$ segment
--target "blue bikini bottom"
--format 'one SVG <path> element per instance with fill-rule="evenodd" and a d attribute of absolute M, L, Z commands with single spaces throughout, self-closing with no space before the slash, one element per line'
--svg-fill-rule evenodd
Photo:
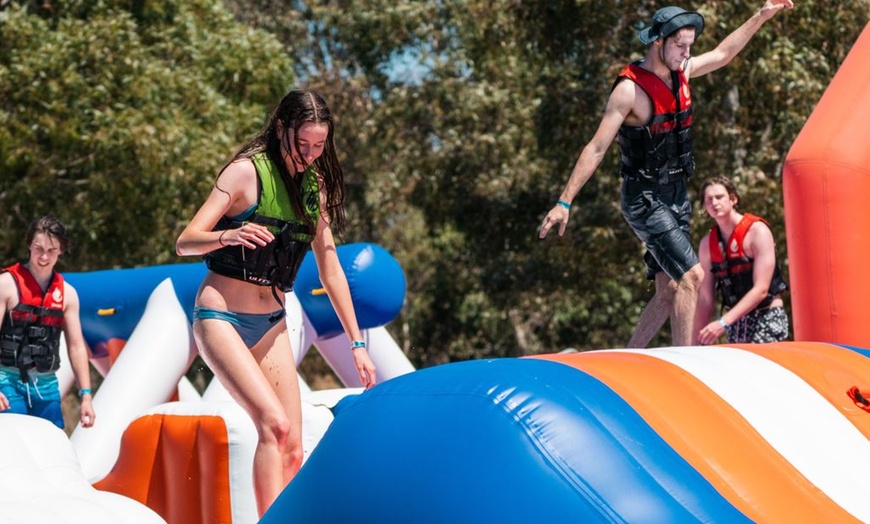
<path fill-rule="evenodd" d="M 240 336 L 247 347 L 252 348 L 258 343 L 267 332 L 279 322 L 284 320 L 283 310 L 279 310 L 273 313 L 257 314 L 232 312 L 196 306 L 193 312 L 194 323 L 198 320 L 213 319 L 226 321 L 232 325 Z"/>

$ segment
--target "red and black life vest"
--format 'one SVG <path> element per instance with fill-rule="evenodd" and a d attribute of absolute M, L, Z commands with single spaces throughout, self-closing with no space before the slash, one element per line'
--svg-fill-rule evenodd
<path fill-rule="evenodd" d="M 653 183 L 666 184 L 694 174 L 694 162 L 692 154 L 692 102 L 687 78 L 681 70 L 671 72 L 673 90 L 655 74 L 641 67 L 639 61 L 626 66 L 618 76 L 613 86 L 626 79 L 630 79 L 648 95 L 653 105 L 653 114 L 644 126 L 621 125 L 618 134 L 621 156 L 620 172 L 623 177 L 634 178 Z"/>
<path fill-rule="evenodd" d="M 749 213 L 745 213 L 728 240 L 727 246 L 723 241 L 718 227 L 713 227 L 710 232 L 709 239 L 709 247 L 711 260 L 712 272 L 716 279 L 716 288 L 720 291 L 723 303 L 726 308 L 732 308 L 753 286 L 753 259 L 746 256 L 743 244 L 746 233 L 755 222 L 761 222 L 767 225 L 765 220 Z M 769 288 L 767 297 L 757 305 L 755 309 L 762 309 L 770 305 L 774 297 L 787 290 L 788 286 L 782 278 L 780 269 L 777 263 Z"/>
<path fill-rule="evenodd" d="M 0 326 L 0 364 L 18 368 L 21 373 L 22 382 L 27 380 L 27 370 L 34 369 L 40 372 L 56 371 L 60 364 L 59 350 L 61 333 L 64 326 L 64 280 L 58 272 L 54 273 L 47 290 L 44 293 L 39 284 L 30 272 L 20 262 L 1 271 L 12 274 L 18 289 L 19 303 L 5 315 Z"/>

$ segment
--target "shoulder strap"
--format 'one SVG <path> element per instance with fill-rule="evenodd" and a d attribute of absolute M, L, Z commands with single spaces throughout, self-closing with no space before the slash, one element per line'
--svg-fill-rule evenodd
<path fill-rule="evenodd" d="M 725 260 L 725 247 L 723 242 L 721 233 L 718 226 L 714 226 L 709 233 L 708 243 L 711 261 L 712 264 L 722 264 Z"/>
<path fill-rule="evenodd" d="M 738 251 L 733 254 L 729 253 L 728 258 L 735 258 L 744 259 L 746 256 L 743 245 L 745 236 L 753 224 L 757 222 L 761 222 L 769 226 L 765 220 L 757 216 L 750 213 L 744 213 L 741 221 L 737 224 L 729 242 L 733 239 L 737 242 Z"/>
<path fill-rule="evenodd" d="M 289 189 L 285 183 L 273 161 L 264 153 L 257 153 L 252 157 L 258 174 L 258 180 L 261 187 L 256 215 L 283 218 L 289 221 L 304 221 L 303 217 L 297 217 L 290 199 Z M 311 217 L 315 223 L 319 213 L 319 186 L 316 172 L 313 166 L 309 167 L 302 175 L 298 185 L 298 190 L 302 193 L 301 198 L 303 207 L 302 212 Z"/>

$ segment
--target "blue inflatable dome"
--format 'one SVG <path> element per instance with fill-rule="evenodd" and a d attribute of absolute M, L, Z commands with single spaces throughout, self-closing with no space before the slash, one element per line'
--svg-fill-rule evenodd
<path fill-rule="evenodd" d="M 345 398 L 336 408 L 336 418 L 306 464 L 262 519 L 261 524 L 292 522 L 344 523 L 441 523 L 636 522 L 750 522 L 660 437 L 626 402 L 596 378 L 568 366 L 544 360 L 504 359 L 458 363 L 430 368 L 390 380 L 358 396 Z"/>

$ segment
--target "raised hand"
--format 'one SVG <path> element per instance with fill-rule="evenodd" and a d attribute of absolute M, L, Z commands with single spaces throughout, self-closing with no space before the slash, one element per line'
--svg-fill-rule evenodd
<path fill-rule="evenodd" d="M 768 18 L 774 14 L 778 11 L 784 8 L 790 9 L 794 7 L 794 3 L 793 0 L 767 0 L 764 4 L 761 9 L 762 14 L 766 15 Z"/>

